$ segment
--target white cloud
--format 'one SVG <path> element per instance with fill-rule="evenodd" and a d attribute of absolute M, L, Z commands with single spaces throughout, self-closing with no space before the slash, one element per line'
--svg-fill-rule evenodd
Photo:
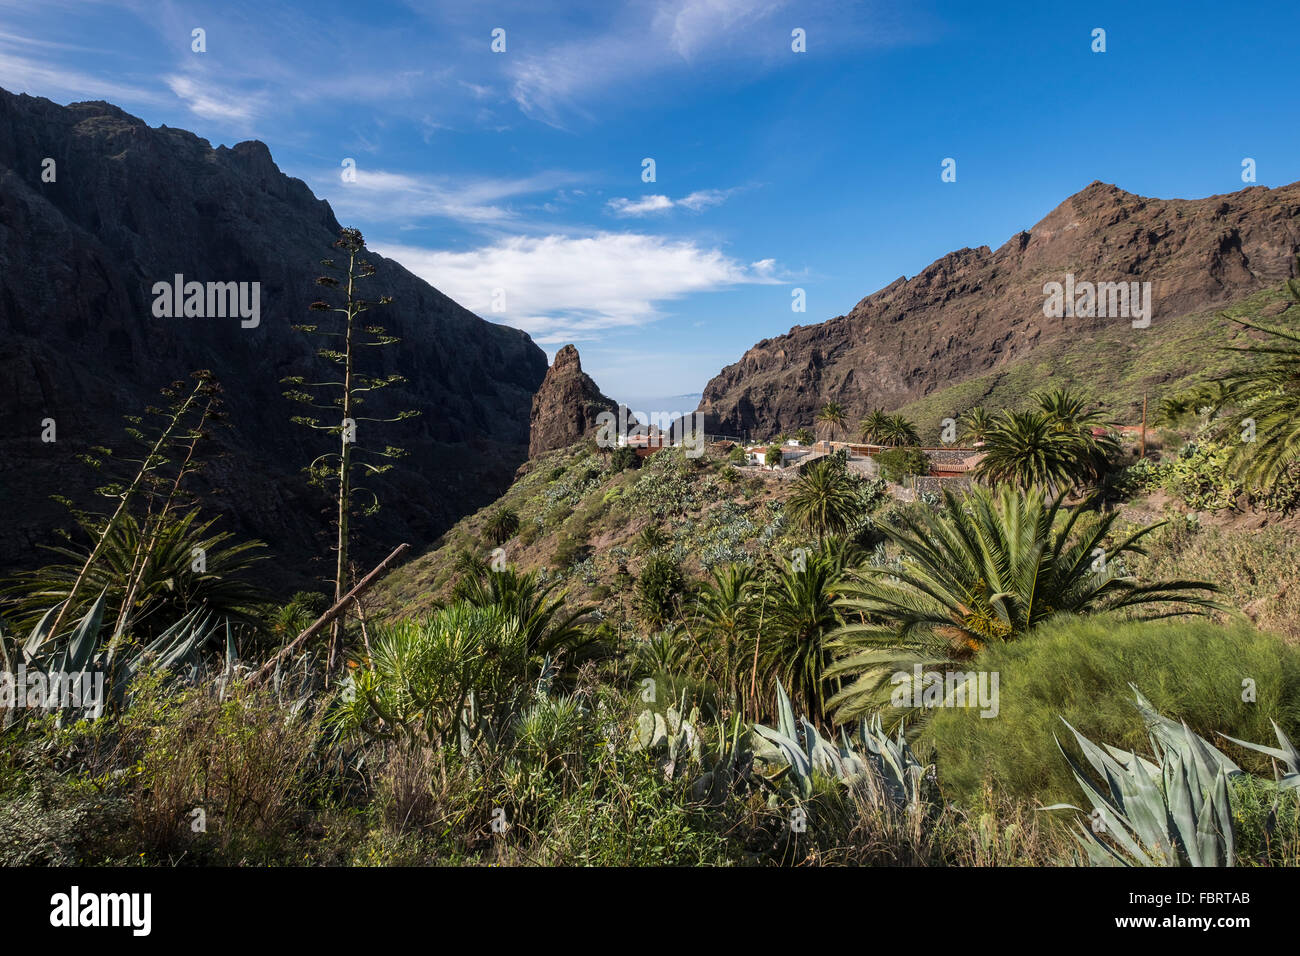
<path fill-rule="evenodd" d="M 623 216 L 640 216 L 670 209 L 674 206 L 674 201 L 664 195 L 648 195 L 638 199 L 616 198 L 609 201 L 606 205 L 613 214 Z"/>
<path fill-rule="evenodd" d="M 655 95 L 672 99 L 680 90 L 678 82 L 698 83 L 705 71 L 720 69 L 723 83 L 743 83 L 768 71 L 792 66 L 798 59 L 790 50 L 790 29 L 803 27 L 818 53 L 913 43 L 930 31 L 925 15 L 908 7 L 867 0 L 848 5 L 839 0 L 804 0 L 795 6 L 786 0 L 664 0 L 655 4 L 640 3 L 621 5 L 594 29 L 567 28 L 548 45 L 534 37 L 527 52 L 510 55 L 510 96 L 526 116 L 563 129 L 571 116 L 590 120 L 592 105 L 602 97 L 623 102 L 629 94 L 642 104 Z"/>
<path fill-rule="evenodd" d="M 356 166 L 356 182 L 342 183 L 340 170 L 319 176 L 317 181 L 327 185 L 331 206 L 349 216 L 365 216 L 381 220 L 443 217 L 480 225 L 515 221 L 519 216 L 509 200 L 557 190 L 564 186 L 587 179 L 575 173 L 550 171 L 521 177 L 456 180 L 449 177 L 434 178 L 370 169 L 363 162 Z"/>
<path fill-rule="evenodd" d="M 103 99 L 117 103 L 128 102 L 159 104 L 164 100 L 149 90 L 101 78 L 73 69 L 64 68 L 48 62 L 36 62 L 23 56 L 0 51 L 0 87 L 16 92 L 26 92 L 32 95 L 48 97 L 68 102 Z"/>
<path fill-rule="evenodd" d="M 467 252 L 438 251 L 399 245 L 375 245 L 375 251 L 398 261 L 467 308 L 491 320 L 504 322 L 529 332 L 543 345 L 586 339 L 601 330 L 642 325 L 661 317 L 660 304 L 698 293 L 716 291 L 742 284 L 777 284 L 771 269 L 759 273 L 715 249 L 703 248 L 693 242 L 635 233 L 601 233 L 587 237 L 513 237 Z M 492 312 L 496 290 L 504 292 L 504 312 Z"/>
<path fill-rule="evenodd" d="M 244 92 L 226 92 L 213 82 L 190 75 L 172 74 L 164 77 L 165 82 L 175 95 L 182 100 L 193 113 L 205 119 L 245 126 L 252 122 L 266 102 L 266 95 L 257 95 Z"/>
<path fill-rule="evenodd" d="M 636 199 L 616 198 L 608 201 L 606 205 L 609 211 L 615 215 L 626 217 L 642 216 L 679 207 L 696 211 L 722 204 L 730 194 L 731 190 L 700 190 L 676 200 L 664 195 L 647 195 Z"/>
<path fill-rule="evenodd" d="M 757 3 L 752 0 L 679 0 L 661 7 L 655 18 L 658 31 L 667 35 L 670 48 L 686 60 L 710 43 L 717 44 L 736 32 L 736 27 L 741 24 L 749 26 L 768 17 L 785 5 L 784 0 Z"/>

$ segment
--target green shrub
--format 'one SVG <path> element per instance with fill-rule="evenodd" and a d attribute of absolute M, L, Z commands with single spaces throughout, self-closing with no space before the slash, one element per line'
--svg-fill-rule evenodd
<path fill-rule="evenodd" d="M 1080 795 L 1053 737 L 1071 738 L 1062 717 L 1088 738 L 1145 753 L 1150 749 L 1128 685 L 1134 684 L 1159 712 L 1210 739 L 1245 768 L 1271 777 L 1272 773 L 1256 755 L 1221 740 L 1219 731 L 1249 741 L 1268 742 L 1274 739 L 1270 718 L 1292 734 L 1300 725 L 1300 650 L 1240 622 L 1226 627 L 1201 619 L 1172 622 L 1141 622 L 1101 617 L 1046 622 L 1021 641 L 993 645 L 959 669 L 998 673 L 1000 697 L 997 717 L 981 718 L 977 709 L 937 708 L 922 732 L 921 753 L 935 747 L 940 783 L 948 800 L 974 801 L 987 780 L 1001 796 L 1050 802 L 1078 802 Z M 1254 680 L 1256 703 L 1243 702 L 1243 681 Z"/>
<path fill-rule="evenodd" d="M 889 481 L 899 483 L 914 475 L 926 475 L 929 471 L 928 459 L 920 448 L 916 447 L 890 448 L 876 455 L 875 459 L 881 470 L 882 475 Z"/>
<path fill-rule="evenodd" d="M 641 460 L 634 449 L 628 446 L 621 446 L 614 449 L 610 457 L 611 467 L 616 471 L 620 472 L 629 468 L 634 469 L 640 467 Z"/>
<path fill-rule="evenodd" d="M 745 449 L 739 445 L 733 446 L 728 455 L 728 460 L 735 464 L 744 464 L 747 458 Z"/>
<path fill-rule="evenodd" d="M 551 564 L 558 570 L 566 570 L 585 558 L 593 551 L 592 547 L 583 541 L 566 534 L 558 540 L 556 548 Z"/>
<path fill-rule="evenodd" d="M 1208 442 L 1187 444 L 1176 458 L 1160 465 L 1161 486 L 1171 494 L 1179 496 L 1191 510 L 1205 510 L 1212 511 L 1231 507 L 1243 488 L 1230 469 L 1231 448 Z"/>
<path fill-rule="evenodd" d="M 640 608 L 649 623 L 658 628 L 675 614 L 678 600 L 685 587 L 685 580 L 677 563 L 666 554 L 655 554 L 647 560 L 641 572 L 637 587 Z"/>

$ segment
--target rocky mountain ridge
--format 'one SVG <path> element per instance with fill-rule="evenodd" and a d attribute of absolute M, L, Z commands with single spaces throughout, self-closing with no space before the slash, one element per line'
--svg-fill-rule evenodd
<path fill-rule="evenodd" d="M 1030 230 L 1019 232 L 996 250 L 964 248 L 947 254 L 910 279 L 903 277 L 863 299 L 848 314 L 760 341 L 707 384 L 700 405 L 710 431 L 760 436 L 812 424 L 818 408 L 828 401 L 839 401 L 853 423 L 877 406 L 892 410 L 952 383 L 1014 362 L 1046 343 L 1113 323 L 1131 323 L 1127 316 L 1044 315 L 1045 285 L 1050 282 L 1149 283 L 1153 314 L 1148 327 L 1131 329 L 1134 335 L 1159 335 L 1160 320 L 1224 305 L 1292 276 L 1294 254 L 1300 247 L 1300 183 L 1272 189 L 1260 186 L 1198 200 L 1153 200 L 1096 181 L 1061 204 Z"/>
<path fill-rule="evenodd" d="M 263 142 L 216 147 L 184 129 L 154 128 L 107 102 L 58 103 L 0 91 L 0 484 L 5 513 L 0 522 L 0 575 L 38 562 L 54 528 L 69 525 L 66 511 L 48 500 L 56 492 L 84 504 L 98 477 L 77 461 L 77 453 L 95 445 L 121 446 L 124 416 L 158 403 L 158 389 L 201 368 L 212 369 L 224 388 L 228 417 L 209 476 L 224 529 L 268 541 L 277 559 L 265 578 L 285 587 L 307 586 L 329 570 L 327 501 L 305 483 L 300 469 L 328 447 L 290 418 L 302 409 L 282 396 L 286 375 L 320 375 L 319 340 L 290 327 L 311 320 L 307 305 L 323 296 L 314 281 L 341 228 L 328 203 L 279 170 Z M 418 409 L 420 416 L 359 438 L 402 446 L 410 455 L 376 485 L 384 508 L 359 527 L 360 563 L 406 539 L 418 546 L 505 490 L 528 450 L 531 401 L 546 371 L 545 354 L 523 332 L 482 320 L 392 260 L 370 254 L 378 273 L 365 284 L 366 297 L 392 296 L 393 304 L 367 313 L 402 342 L 363 355 L 371 374 L 398 372 L 408 380 L 374 397 L 374 410 Z M 178 276 L 201 282 L 259 283 L 260 319 L 255 328 L 236 318 L 157 317 L 153 286 Z M 41 441 L 43 420 L 57 422 L 57 442 Z"/>

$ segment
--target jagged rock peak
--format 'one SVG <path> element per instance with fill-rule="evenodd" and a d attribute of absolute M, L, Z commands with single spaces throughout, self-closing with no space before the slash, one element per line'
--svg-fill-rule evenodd
<path fill-rule="evenodd" d="M 582 371 L 579 353 L 575 345 L 567 344 L 559 350 L 533 400 L 530 424 L 530 458 L 571 445 L 580 440 L 597 426 L 597 417 L 601 412 L 617 410 L 617 404 L 602 393 L 592 378 Z"/>

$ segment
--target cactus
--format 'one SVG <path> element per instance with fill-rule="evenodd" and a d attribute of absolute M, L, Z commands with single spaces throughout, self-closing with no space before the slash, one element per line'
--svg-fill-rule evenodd
<path fill-rule="evenodd" d="M 632 751 L 644 751 L 662 754 L 661 768 L 670 780 L 677 768 L 679 759 L 690 758 L 697 762 L 701 759 L 700 739 L 695 727 L 699 717 L 698 708 L 692 708 L 688 718 L 683 718 L 682 711 L 685 705 L 684 695 L 678 706 L 669 706 L 663 715 L 647 708 L 638 715 L 636 727 L 632 733 L 629 746 Z"/>

